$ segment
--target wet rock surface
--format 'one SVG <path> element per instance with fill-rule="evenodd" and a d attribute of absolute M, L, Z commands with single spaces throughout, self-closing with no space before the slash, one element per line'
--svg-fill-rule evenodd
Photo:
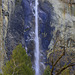
<path fill-rule="evenodd" d="M 15 9 L 14 13 L 11 14 L 10 19 L 8 24 L 7 33 L 5 40 L 6 52 L 7 50 L 6 54 L 7 52 L 8 59 L 10 59 L 12 52 L 12 51 L 16 46 L 17 45 L 20 43 L 22 43 L 23 47 L 25 47 L 28 54 L 31 58 L 31 59 L 34 64 L 33 60 L 34 62 L 34 55 L 35 45 L 34 41 L 35 33 L 35 11 L 34 7 L 35 3 L 34 5 L 34 0 L 29 0 L 31 1 L 27 0 L 22 0 L 21 4 L 15 6 Z M 40 63 L 41 61 L 43 65 L 39 65 L 42 66 L 44 66 L 44 62 L 46 61 L 46 51 L 48 48 L 48 46 L 51 40 L 52 36 L 52 32 L 54 29 L 54 27 L 51 27 L 51 23 L 53 18 L 52 19 L 53 11 L 52 13 L 53 9 L 53 8 L 51 4 L 47 1 L 41 2 L 43 1 L 39 2 L 39 11 L 38 9 L 39 13 L 39 31 L 40 47 L 40 54 L 42 54 L 42 56 L 40 56 L 41 60 L 40 58 Z"/>

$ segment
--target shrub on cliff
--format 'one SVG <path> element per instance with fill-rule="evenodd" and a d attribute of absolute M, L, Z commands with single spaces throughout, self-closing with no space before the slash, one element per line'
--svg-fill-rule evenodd
<path fill-rule="evenodd" d="M 31 61 L 27 54 L 26 53 L 25 49 L 21 47 L 23 46 L 20 44 L 13 50 L 12 55 L 10 61 L 9 60 L 3 68 L 3 75 L 34 75 L 34 70 L 33 72 Z"/>

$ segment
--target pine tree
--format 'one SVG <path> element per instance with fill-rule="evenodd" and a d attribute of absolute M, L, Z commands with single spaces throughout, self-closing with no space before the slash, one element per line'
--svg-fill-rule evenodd
<path fill-rule="evenodd" d="M 34 75 L 34 72 L 32 68 L 31 60 L 30 59 L 26 53 L 25 49 L 23 48 L 21 44 L 20 44 L 13 50 L 12 55 L 10 61 L 9 60 L 3 68 L 3 75 Z"/>

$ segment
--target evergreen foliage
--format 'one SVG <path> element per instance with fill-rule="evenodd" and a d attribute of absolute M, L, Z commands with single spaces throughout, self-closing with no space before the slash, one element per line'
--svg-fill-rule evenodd
<path fill-rule="evenodd" d="M 34 75 L 34 70 L 33 72 L 31 61 L 27 54 L 26 53 L 25 49 L 21 47 L 23 46 L 20 44 L 13 50 L 12 55 L 10 61 L 9 60 L 3 68 L 3 75 Z"/>

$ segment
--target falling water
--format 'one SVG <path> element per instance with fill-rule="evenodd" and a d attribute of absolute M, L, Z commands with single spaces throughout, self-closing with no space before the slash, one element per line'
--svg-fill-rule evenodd
<path fill-rule="evenodd" d="M 35 0 L 35 75 L 39 75 L 39 42 L 38 29 L 38 0 Z"/>

